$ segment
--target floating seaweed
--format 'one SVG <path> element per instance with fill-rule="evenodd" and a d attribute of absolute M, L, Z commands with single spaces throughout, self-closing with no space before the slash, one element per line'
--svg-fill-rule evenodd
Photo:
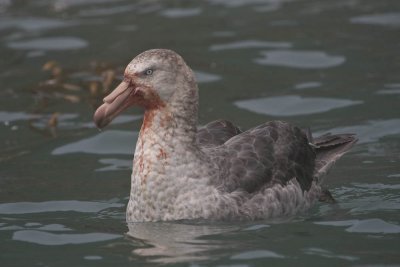
<path fill-rule="evenodd" d="M 86 103 L 94 110 L 101 104 L 105 95 L 109 94 L 112 90 L 121 80 L 123 69 L 119 67 L 115 68 L 110 63 L 102 62 L 92 61 L 86 69 L 82 69 L 78 71 L 72 71 L 64 69 L 58 61 L 50 60 L 43 65 L 42 70 L 50 75 L 44 80 L 39 82 L 37 86 L 32 91 L 35 99 L 34 114 L 41 114 L 41 118 L 36 118 L 30 121 L 29 125 L 31 129 L 46 136 L 57 137 L 58 118 L 60 114 L 59 110 L 55 112 L 49 109 L 60 100 L 71 104 Z M 49 113 L 52 114 L 45 125 L 39 127 L 34 122 L 38 120 L 45 120 Z"/>

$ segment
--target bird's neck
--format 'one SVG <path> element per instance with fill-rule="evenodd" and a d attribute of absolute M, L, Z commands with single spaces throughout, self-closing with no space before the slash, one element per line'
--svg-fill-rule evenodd
<path fill-rule="evenodd" d="M 190 146 L 195 145 L 197 128 L 197 111 L 187 110 L 184 111 L 175 109 L 174 107 L 164 107 L 157 109 L 149 109 L 145 111 L 142 125 L 139 136 L 140 141 L 144 143 L 158 142 L 161 145 L 165 143 L 170 144 L 173 140 L 173 144 L 183 146 Z"/>
<path fill-rule="evenodd" d="M 133 171 L 137 179 L 140 175 L 142 181 L 148 180 L 149 176 L 168 176 L 172 168 L 186 165 L 191 162 L 199 160 L 200 151 L 196 144 L 197 120 L 197 105 L 186 106 L 178 105 L 162 105 L 158 108 L 146 109 L 135 152 Z"/>
<path fill-rule="evenodd" d="M 196 137 L 198 118 L 198 92 L 197 87 L 195 84 L 191 91 L 189 88 L 181 88 L 176 91 L 180 92 L 171 97 L 167 103 L 160 100 L 156 103 L 147 107 L 145 111 L 144 118 L 139 137 L 144 142 L 149 142 L 156 137 L 157 141 L 162 143 L 174 141 L 174 144 L 182 146 L 193 146 L 196 141 Z"/>

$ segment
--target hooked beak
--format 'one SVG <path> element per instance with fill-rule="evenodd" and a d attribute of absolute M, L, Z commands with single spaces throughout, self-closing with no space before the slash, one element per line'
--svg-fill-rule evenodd
<path fill-rule="evenodd" d="M 123 111 L 134 104 L 135 100 L 135 95 L 137 91 L 135 87 L 127 82 L 122 81 L 110 94 L 103 99 L 104 104 L 101 105 L 96 111 L 93 118 L 96 125 L 99 129 L 101 129 L 108 125 L 113 119 Z"/>

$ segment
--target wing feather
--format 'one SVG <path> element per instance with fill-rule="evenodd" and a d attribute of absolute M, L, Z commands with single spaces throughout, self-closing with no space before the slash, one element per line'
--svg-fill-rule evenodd
<path fill-rule="evenodd" d="M 272 121 L 258 126 L 242 133 L 235 135 L 220 146 L 216 147 L 210 151 L 214 160 L 218 165 L 221 172 L 219 176 L 219 180 L 213 182 L 218 184 L 227 191 L 242 190 L 252 193 L 277 184 L 285 185 L 293 178 L 297 179 L 303 190 L 308 190 L 313 180 L 313 175 L 315 163 L 315 153 L 313 149 L 309 144 L 306 134 L 296 127 L 284 122 L 278 121 Z"/>
<path fill-rule="evenodd" d="M 206 125 L 198 130 L 197 135 L 197 144 L 201 147 L 209 147 L 218 146 L 224 143 L 231 138 L 241 133 L 242 131 L 232 123 L 226 120 L 216 120 Z"/>

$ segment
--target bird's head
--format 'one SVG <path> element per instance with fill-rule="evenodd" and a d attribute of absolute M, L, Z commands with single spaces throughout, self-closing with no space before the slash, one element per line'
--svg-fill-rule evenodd
<path fill-rule="evenodd" d="M 163 108 L 174 102 L 178 95 L 190 95 L 197 96 L 197 89 L 193 72 L 186 64 L 182 57 L 170 50 L 160 49 L 155 49 L 146 51 L 140 54 L 131 61 L 125 69 L 123 81 L 109 95 L 104 98 L 104 102 L 96 111 L 94 115 L 94 121 L 97 127 L 101 129 L 108 125 L 116 116 L 129 107 L 135 105 L 141 106 L 147 109 L 158 109 Z"/>

